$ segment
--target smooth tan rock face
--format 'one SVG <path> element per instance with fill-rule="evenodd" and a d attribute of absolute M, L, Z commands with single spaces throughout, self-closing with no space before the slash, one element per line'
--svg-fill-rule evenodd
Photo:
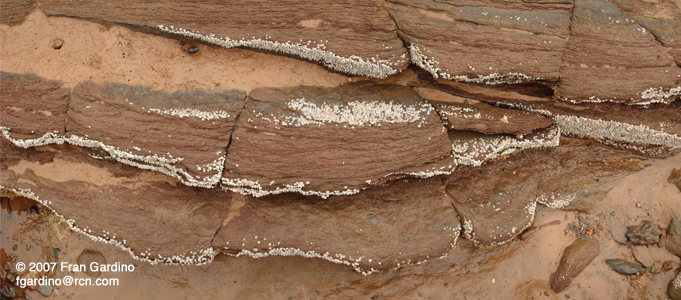
<path fill-rule="evenodd" d="M 307 3 L 293 2 L 193 3 L 160 3 L 152 11 L 146 2 L 81 1 L 67 5 L 58 1 L 3 1 L 0 131 L 0 186 L 3 194 L 33 198 L 54 211 L 53 224 L 121 248 L 140 261 L 197 264 L 211 262 L 217 253 L 258 258 L 277 255 L 319 258 L 350 266 L 366 275 L 448 255 L 462 237 L 480 247 L 505 244 L 534 224 L 537 203 L 556 209 L 587 211 L 594 208 L 623 177 L 646 168 L 653 160 L 677 154 L 681 150 L 680 88 L 676 33 L 663 19 L 679 15 L 669 4 L 643 4 L 581 0 L 544 3 L 478 1 L 435 4 L 417 1 Z M 66 15 L 75 24 L 103 23 L 74 36 L 61 27 L 65 20 Z M 570 282 L 552 282 L 559 291 Z M 127 51 L 143 48 L 145 57 Z"/>

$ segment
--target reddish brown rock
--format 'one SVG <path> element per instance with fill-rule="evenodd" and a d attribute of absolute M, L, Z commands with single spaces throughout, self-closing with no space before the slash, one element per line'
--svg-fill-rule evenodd
<path fill-rule="evenodd" d="M 479 167 L 463 167 L 446 177 L 445 183 L 449 194 L 455 200 L 453 204 L 462 220 L 465 236 L 480 245 L 492 245 L 506 242 L 532 224 L 537 202 L 556 209 L 568 209 L 587 210 L 598 202 L 624 177 L 645 167 L 640 158 L 627 151 L 612 148 L 588 141 L 561 137 L 561 146 L 527 149 L 509 153 L 501 159 L 485 162 Z"/>
<path fill-rule="evenodd" d="M 111 83 L 100 85 L 87 82 L 75 87 L 69 105 L 67 128 L 69 142 L 83 146 L 102 148 L 119 161 L 146 169 L 156 170 L 178 178 L 188 185 L 210 187 L 217 184 L 221 175 L 225 154 L 236 119 L 243 109 L 245 94 L 239 91 L 227 91 L 207 92 L 196 90 L 186 92 L 178 91 L 171 94 L 163 91 L 156 91 L 143 87 L 137 87 Z"/>
<path fill-rule="evenodd" d="M 610 190 L 626 176 L 642 169 L 649 165 L 645 163 L 646 159 L 630 151 L 618 149 L 587 141 L 568 138 L 561 138 L 561 146 L 549 149 L 539 149 L 535 152 L 544 152 L 544 156 L 538 158 L 556 166 L 553 170 L 544 174 L 538 186 L 537 195 L 538 201 L 550 207 L 584 211 L 592 207 L 605 197 Z M 530 158 L 534 157 L 529 153 Z"/>
<path fill-rule="evenodd" d="M 2 106 L 0 110 L 0 126 L 9 129 L 9 135 L 15 139 L 26 139 L 37 138 L 49 133 L 60 135 L 64 134 L 66 115 L 69 98 L 70 89 L 62 87 L 62 83 L 55 81 L 50 81 L 31 75 L 23 75 L 1 72 L 0 87 L 2 91 Z"/>
<path fill-rule="evenodd" d="M 259 88 L 250 94 L 246 108 L 238 121 L 229 150 L 222 184 L 231 190 L 260 196 L 268 194 L 292 191 L 326 197 L 332 194 L 353 194 L 382 178 L 391 174 L 402 174 L 408 171 L 418 176 L 429 177 L 437 174 L 429 164 L 449 155 L 452 147 L 435 109 L 419 97 L 411 88 L 392 85 L 377 85 L 366 83 L 344 85 L 336 88 L 302 87 L 275 89 Z M 420 172 L 414 172 L 413 167 L 420 167 Z M 450 164 L 446 166 L 450 171 L 454 166 Z"/>
<path fill-rule="evenodd" d="M 517 135 L 524 135 L 532 133 L 534 130 L 548 127 L 553 123 L 552 119 L 541 116 L 535 113 L 518 110 L 498 108 L 487 104 L 479 103 L 475 104 L 434 104 L 445 124 L 449 129 L 480 132 L 486 134 L 501 134 L 505 133 Z"/>
<path fill-rule="evenodd" d="M 36 8 L 36 4 L 34 0 L 0 0 L 0 5 L 3 9 L 0 9 L 0 19 L 2 24 L 10 25 L 10 26 L 18 24 L 24 21 L 27 16 Z"/>
<path fill-rule="evenodd" d="M 570 39 L 563 57 L 560 75 L 560 82 L 555 94 L 562 99 L 572 101 L 610 101 L 637 104 L 674 101 L 681 93 L 681 70 L 653 34 L 649 32 L 633 18 L 611 3 L 601 0 L 576 0 L 571 24 Z"/>
<path fill-rule="evenodd" d="M 635 226 L 628 226 L 626 234 L 627 238 L 634 244 L 640 245 L 655 244 L 659 241 L 662 233 L 654 222 L 646 220 L 639 225 Z"/>
<path fill-rule="evenodd" d="M 407 52 L 396 33 L 396 27 L 387 12 L 382 9 L 378 1 L 278 1 L 257 2 L 249 1 L 234 2 L 227 5 L 218 1 L 206 1 L 198 3 L 189 3 L 182 1 L 168 1 L 152 4 L 142 1 L 111 2 L 107 1 L 84 1 L 66 2 L 51 0 L 40 0 L 40 8 L 49 16 L 67 16 L 123 25 L 144 31 L 158 34 L 171 35 L 180 39 L 198 39 L 228 47 L 244 47 L 272 51 L 279 54 L 289 55 L 320 63 L 333 70 L 349 74 L 383 78 L 405 68 L 409 63 Z"/>
<path fill-rule="evenodd" d="M 73 226 L 96 240 L 127 248 L 139 258 L 160 259 L 167 262 L 199 263 L 212 259 L 211 240 L 229 210 L 231 195 L 218 189 L 209 189 L 186 186 L 165 175 L 128 166 L 112 161 L 95 159 L 90 156 L 102 155 L 94 150 L 67 145 L 54 145 L 25 149 L 19 148 L 2 139 L 0 155 L 0 186 L 15 189 L 21 194 L 38 200 L 69 220 L 74 220 Z"/>
<path fill-rule="evenodd" d="M 259 198 L 234 194 L 230 212 L 213 242 L 215 248 L 224 248 L 223 252 L 234 255 L 247 255 L 258 258 L 273 255 L 315 257 L 350 265 L 359 270 L 370 273 L 372 269 L 379 270 L 389 269 L 441 256 L 455 246 L 461 229 L 456 213 L 451 205 L 452 199 L 446 194 L 439 178 L 400 180 L 381 187 L 371 188 L 353 196 L 332 196 L 324 200 L 317 197 L 308 197 L 295 194 L 272 195 Z"/>
<path fill-rule="evenodd" d="M 396 0 L 386 6 L 398 25 L 398 32 L 410 49 L 413 62 L 436 77 L 490 84 L 511 82 L 516 83 L 537 80 L 556 81 L 559 77 L 560 62 L 569 32 L 571 1 L 559 1 L 547 3 L 514 1 L 510 2 L 478 1 L 457 1 L 445 3 L 433 3 L 425 1 L 402 1 Z"/>
<path fill-rule="evenodd" d="M 600 253 L 599 241 L 595 239 L 578 239 L 565 249 L 561 258 L 560 263 L 556 271 L 552 275 L 551 273 L 550 284 L 551 288 L 554 292 L 559 293 L 567 288 L 571 284 L 572 280 L 578 276 Z"/>
<path fill-rule="evenodd" d="M 675 2 L 667 1 L 652 2 L 639 0 L 616 0 L 612 3 L 630 16 L 640 24 L 656 38 L 666 49 L 667 53 L 673 57 L 676 61 L 677 65 L 681 65 L 681 33 L 677 28 L 681 28 L 681 10 Z"/>

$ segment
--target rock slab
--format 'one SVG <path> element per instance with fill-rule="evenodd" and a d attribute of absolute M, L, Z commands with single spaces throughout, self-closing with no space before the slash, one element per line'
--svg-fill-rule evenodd
<path fill-rule="evenodd" d="M 600 253 L 599 242 L 595 239 L 578 239 L 565 249 L 561 258 L 560 263 L 556 271 L 551 275 L 550 282 L 551 289 L 558 294 L 565 289 L 571 284 L 572 280 L 578 276 Z"/>

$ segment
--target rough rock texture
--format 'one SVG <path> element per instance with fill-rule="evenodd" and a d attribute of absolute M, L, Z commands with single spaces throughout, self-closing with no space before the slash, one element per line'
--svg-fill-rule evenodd
<path fill-rule="evenodd" d="M 672 56 L 676 61 L 677 65 L 681 65 L 681 32 L 677 29 L 681 27 L 681 10 L 676 2 L 669 1 L 651 2 L 643 1 L 621 0 L 616 0 L 612 2 L 647 30 L 664 46 L 668 54 Z"/>
<path fill-rule="evenodd" d="M 668 251 L 673 254 L 681 257 L 681 221 L 677 216 L 673 216 L 671 221 L 667 230 L 667 238 L 665 242 L 665 246 Z"/>
<path fill-rule="evenodd" d="M 640 24 L 635 19 L 623 12 L 614 4 L 601 0 L 575 0 L 572 21 L 570 25 L 570 37 L 562 61 L 560 75 L 561 79 L 555 94 L 562 99 L 578 101 L 609 101 L 633 103 L 666 102 L 673 100 L 679 95 L 679 90 L 670 98 L 654 92 L 666 92 L 670 88 L 678 88 L 681 84 L 681 70 L 653 34 Z"/>
<path fill-rule="evenodd" d="M 137 87 L 111 83 L 100 85 L 87 82 L 75 87 L 71 97 L 68 114 L 69 118 L 66 125 L 67 137 L 79 137 L 102 143 L 111 156 L 126 163 L 142 165 L 146 169 L 153 169 L 176 176 L 188 184 L 210 187 L 218 183 L 221 175 L 225 154 L 236 119 L 243 109 L 245 94 L 240 91 L 218 91 L 214 92 L 194 91 L 177 91 L 171 94 L 163 91 L 156 91 L 143 87 Z"/>
<path fill-rule="evenodd" d="M 107 1 L 84 1 L 68 2 L 49 0 L 39 0 L 39 6 L 49 16 L 66 16 L 88 19 L 106 23 L 120 24 L 144 31 L 159 34 L 179 34 L 175 37 L 187 39 L 201 39 L 207 42 L 228 47 L 246 47 L 272 51 L 279 54 L 290 55 L 321 63 L 333 70 L 351 74 L 383 78 L 403 69 L 409 62 L 406 50 L 396 33 L 396 26 L 386 11 L 381 9 L 379 1 L 287 1 L 267 2 L 239 1 L 226 5 L 217 1 L 205 1 L 198 3 L 189 3 L 182 1 L 168 1 L 154 4 L 152 10 L 149 3 L 142 1 L 111 2 Z"/>
<path fill-rule="evenodd" d="M 13 138 L 27 139 L 40 137 L 47 133 L 64 134 L 67 109 L 69 98 L 70 89 L 62 87 L 61 83 L 47 80 L 35 76 L 14 74 L 2 72 L 0 76 L 0 90 L 2 90 L 2 105 L 0 109 L 0 118 L 2 127 L 11 129 L 10 134 Z"/>
<path fill-rule="evenodd" d="M 413 62 L 436 77 L 482 83 L 515 83 L 536 80 L 556 81 L 559 77 L 560 62 L 569 32 L 571 1 L 558 1 L 547 3 L 513 1 L 501 3 L 490 1 L 451 1 L 447 3 L 435 3 L 424 1 L 393 1 L 386 6 L 398 25 L 398 32 L 410 49 Z"/>
<path fill-rule="evenodd" d="M 592 207 L 600 201 L 624 176 L 643 169 L 648 164 L 644 163 L 647 159 L 629 151 L 612 148 L 595 143 L 591 143 L 575 139 L 561 138 L 561 147 L 547 149 L 547 157 L 539 157 L 544 164 L 552 165 L 554 169 L 543 175 L 538 187 L 537 193 L 538 201 L 550 207 L 584 211 Z M 569 185 L 565 185 L 565 178 L 571 178 Z M 531 154 L 531 158 L 535 159 Z"/>
<path fill-rule="evenodd" d="M 259 89 L 251 92 L 244 112 L 238 120 L 225 165 L 223 185 L 232 189 L 258 195 L 291 191 L 305 191 L 327 196 L 336 193 L 351 193 L 353 189 L 363 188 L 389 174 L 405 172 L 407 168 L 424 166 L 420 171 L 431 172 L 426 165 L 449 155 L 451 146 L 437 113 L 410 88 L 388 85 L 359 84 L 347 84 L 337 88 L 300 87 L 285 89 Z"/>
<path fill-rule="evenodd" d="M 522 135 L 531 134 L 534 130 L 548 127 L 554 122 L 550 118 L 541 116 L 535 113 L 516 110 L 499 108 L 481 103 L 473 104 L 433 104 L 449 130 L 453 130 L 474 131 L 486 134 L 501 134 L 506 133 L 511 134 Z"/>
<path fill-rule="evenodd" d="M 447 176 L 445 182 L 449 194 L 455 200 L 452 204 L 462 219 L 464 234 L 467 238 L 479 244 L 488 245 L 503 243 L 532 224 L 537 202 L 556 209 L 587 210 L 596 204 L 625 176 L 643 168 L 643 164 L 638 157 L 627 151 L 615 149 L 592 142 L 577 139 L 563 138 L 559 147 L 528 149 L 501 159 L 486 163 L 479 167 L 466 166 Z M 564 184 L 569 179 L 570 185 Z"/>
<path fill-rule="evenodd" d="M 621 259 L 606 259 L 605 261 L 608 266 L 614 271 L 620 274 L 625 275 L 633 275 L 638 273 L 642 273 L 647 270 L 640 264 L 631 262 Z"/>
<path fill-rule="evenodd" d="M 451 205 L 452 200 L 446 193 L 439 177 L 421 180 L 415 179 L 401 180 L 379 188 L 373 188 L 352 196 L 332 196 L 327 199 L 294 194 L 272 195 L 259 198 L 234 194 L 230 212 L 216 236 L 213 245 L 217 248 L 224 247 L 224 253 L 257 257 L 275 255 L 300 255 L 310 257 L 319 257 L 340 263 L 349 264 L 359 270 L 374 269 L 378 270 L 389 269 L 442 256 L 456 245 L 461 229 L 458 217 Z"/>
<path fill-rule="evenodd" d="M 656 244 L 660 239 L 662 233 L 654 222 L 646 220 L 642 222 L 642 224 L 635 226 L 628 226 L 626 234 L 629 240 L 634 244 L 641 245 L 652 244 Z"/>
<path fill-rule="evenodd" d="M 24 21 L 28 14 L 36 8 L 36 4 L 34 0 L 2 0 L 0 3 L 0 7 L 3 7 L 0 10 L 0 19 L 2 24 L 11 25 L 19 24 Z"/>
<path fill-rule="evenodd" d="M 220 190 L 186 186 L 167 176 L 105 160 L 94 159 L 91 155 L 102 155 L 94 150 L 67 145 L 52 145 L 26 149 L 18 148 L 2 138 L 0 156 L 0 186 L 33 192 L 34 197 L 44 200 L 47 205 L 66 218 L 75 221 L 73 225 L 98 240 L 129 248 L 138 257 L 163 258 L 167 261 L 190 263 L 198 263 L 210 258 L 211 252 L 201 252 L 209 248 L 212 239 L 229 209 L 231 195 Z"/>
<path fill-rule="evenodd" d="M 559 293 L 565 289 L 571 284 L 572 280 L 578 276 L 593 260 L 596 257 L 600 254 L 599 243 L 597 239 L 577 239 L 574 243 L 567 247 L 564 251 L 557 269 L 551 276 L 550 281 L 551 288 L 554 292 Z"/>

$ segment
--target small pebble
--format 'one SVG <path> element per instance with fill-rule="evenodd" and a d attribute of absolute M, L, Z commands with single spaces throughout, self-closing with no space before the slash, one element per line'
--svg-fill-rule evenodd
<path fill-rule="evenodd" d="M 198 52 L 200 50 L 197 47 L 193 46 L 191 48 L 190 46 L 187 50 L 188 53 L 190 54 L 194 54 Z"/>
<path fill-rule="evenodd" d="M 64 43 L 65 42 L 61 39 L 57 38 L 51 42 L 51 46 L 53 49 L 57 49 L 57 50 L 62 48 Z"/>

